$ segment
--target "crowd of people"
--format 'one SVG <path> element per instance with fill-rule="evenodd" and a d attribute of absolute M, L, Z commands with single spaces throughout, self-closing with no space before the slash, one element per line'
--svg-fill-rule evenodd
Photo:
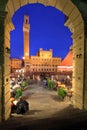
<path fill-rule="evenodd" d="M 59 95 L 64 99 L 66 97 L 70 99 L 71 99 L 73 92 L 72 85 L 72 81 L 70 76 L 68 75 L 64 77 L 63 77 L 60 79 L 56 79 L 55 77 L 51 79 L 52 78 L 44 78 L 43 83 L 43 85 L 44 87 L 52 90 L 52 89 L 57 91 L 58 96 Z"/>
<path fill-rule="evenodd" d="M 10 82 L 10 96 L 11 94 L 10 98 L 11 108 L 11 113 L 23 114 L 27 111 L 29 110 L 29 103 L 25 100 L 24 99 L 22 95 L 23 93 L 24 88 L 28 85 L 29 82 L 27 81 L 29 80 L 21 77 L 19 77 L 16 79 L 11 77 Z"/>
<path fill-rule="evenodd" d="M 17 100 L 13 97 L 10 98 L 11 106 L 11 113 L 23 114 L 27 112 L 28 110 L 29 112 L 29 104 L 25 99 L 24 101 L 23 97 L 19 97 L 19 99 Z"/>
<path fill-rule="evenodd" d="M 11 105 L 11 113 L 17 112 L 15 113 L 20 114 L 22 114 L 29 110 L 29 103 L 26 103 L 28 102 L 24 100 L 22 95 L 23 93 L 24 88 L 26 88 L 29 84 L 30 80 L 27 76 L 27 78 L 21 77 L 20 76 L 17 78 L 16 79 L 11 77 L 10 84 L 10 91 L 11 95 L 10 99 Z M 70 98 L 72 97 L 72 93 L 73 93 L 72 89 L 71 78 L 68 76 L 64 78 L 62 78 L 59 80 L 54 77 L 55 78 L 51 77 L 53 78 L 44 78 L 41 80 L 39 76 L 36 78 L 34 79 L 37 80 L 36 83 L 42 82 L 43 86 L 46 88 L 50 89 L 57 90 L 58 95 L 59 94 L 62 94 L 63 99 L 66 96 Z"/>

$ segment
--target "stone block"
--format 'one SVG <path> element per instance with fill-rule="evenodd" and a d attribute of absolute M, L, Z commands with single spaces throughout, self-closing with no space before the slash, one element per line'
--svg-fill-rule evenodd
<path fill-rule="evenodd" d="M 13 15 L 15 10 L 14 9 L 13 3 L 12 0 L 9 0 L 6 7 L 6 10 L 11 18 L 12 18 Z M 16 2 L 15 1 L 15 3 L 16 3 Z"/>
<path fill-rule="evenodd" d="M 5 89 L 11 89 L 10 88 L 10 73 L 7 74 L 9 75 L 5 75 L 4 78 L 4 85 L 8 85 L 9 84 L 8 88 Z M 6 91 L 7 91 L 8 90 L 6 90 Z"/>
<path fill-rule="evenodd" d="M 40 3 L 44 5 L 47 5 L 48 1 L 46 0 L 38 0 L 38 3 Z"/>
<path fill-rule="evenodd" d="M 26 0 L 20 0 L 20 6 L 23 6 L 27 4 L 29 2 Z"/>
<path fill-rule="evenodd" d="M 37 0 L 28 0 L 28 3 L 37 3 L 39 1 Z"/>
<path fill-rule="evenodd" d="M 56 4 L 56 0 L 47 0 L 47 1 L 46 5 L 49 6 L 55 6 Z"/>
<path fill-rule="evenodd" d="M 12 0 L 14 9 L 14 12 L 20 8 L 20 4 L 19 0 L 14 1 L 16 0 Z"/>
<path fill-rule="evenodd" d="M 63 10 L 64 14 L 66 14 L 66 16 L 69 16 L 72 11 L 73 10 L 75 6 L 74 5 L 70 0 L 66 0 L 67 2 Z M 61 4 L 62 4 L 62 3 L 61 2 Z"/>
<path fill-rule="evenodd" d="M 64 8 L 67 4 L 67 0 L 60 0 L 62 1 L 58 0 L 56 2 L 56 3 L 55 7 L 61 11 L 63 11 Z M 65 15 L 65 12 L 64 13 Z"/>

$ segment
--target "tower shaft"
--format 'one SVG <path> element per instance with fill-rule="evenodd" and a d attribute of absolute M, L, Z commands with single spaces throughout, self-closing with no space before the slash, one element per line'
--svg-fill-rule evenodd
<path fill-rule="evenodd" d="M 24 18 L 23 30 L 24 36 L 24 58 L 27 59 L 29 57 L 30 53 L 30 27 L 29 20 L 29 16 L 25 15 Z"/>

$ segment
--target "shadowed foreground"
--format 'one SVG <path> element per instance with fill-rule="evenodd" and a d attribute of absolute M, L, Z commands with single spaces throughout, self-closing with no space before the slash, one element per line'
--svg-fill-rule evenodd
<path fill-rule="evenodd" d="M 28 87 L 23 93 L 23 95 L 28 102 L 29 102 L 30 110 L 30 111 L 23 115 L 11 114 L 11 118 L 9 120 L 5 121 L 0 124 L 0 130 L 18 130 L 16 129 L 27 130 L 62 130 L 66 128 L 67 129 L 74 130 L 72 129 L 82 130 L 86 130 L 87 128 L 87 112 L 74 108 L 73 107 L 68 100 L 62 101 L 57 95 L 56 91 L 50 90 L 46 90 L 48 89 L 43 88 L 43 86 L 36 84 L 37 85 L 32 85 L 28 86 Z"/>

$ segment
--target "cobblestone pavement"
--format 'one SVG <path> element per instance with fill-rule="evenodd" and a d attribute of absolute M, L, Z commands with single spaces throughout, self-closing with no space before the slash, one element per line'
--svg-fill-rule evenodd
<path fill-rule="evenodd" d="M 40 84 L 31 84 L 33 85 L 29 85 L 23 92 L 23 97 L 28 101 L 30 110 L 26 114 L 20 115 L 22 114 L 12 114 L 10 118 L 6 121 L 2 122 L 2 123 L 0 126 L 0 130 L 15 130 L 19 129 L 24 130 L 63 130 L 67 129 L 72 130 L 76 129 L 79 130 L 86 130 L 87 128 L 87 111 L 77 109 L 72 106 L 70 101 L 66 99 L 64 101 L 59 98 L 56 91 L 52 90 L 47 90 L 49 89 L 45 88 Z"/>
<path fill-rule="evenodd" d="M 29 115 L 27 112 L 26 116 L 30 118 L 33 117 L 35 119 L 47 118 L 49 117 L 56 116 L 56 112 L 57 113 L 64 109 L 65 108 L 69 107 L 70 103 L 70 101 L 66 100 L 64 101 L 59 98 L 57 94 L 57 91 L 51 90 L 47 90 L 49 89 L 42 87 L 44 86 L 37 84 L 33 84 L 35 85 L 29 85 L 28 89 L 23 92 L 23 96 L 27 98 L 26 99 L 29 103 L 30 110 Z"/>

